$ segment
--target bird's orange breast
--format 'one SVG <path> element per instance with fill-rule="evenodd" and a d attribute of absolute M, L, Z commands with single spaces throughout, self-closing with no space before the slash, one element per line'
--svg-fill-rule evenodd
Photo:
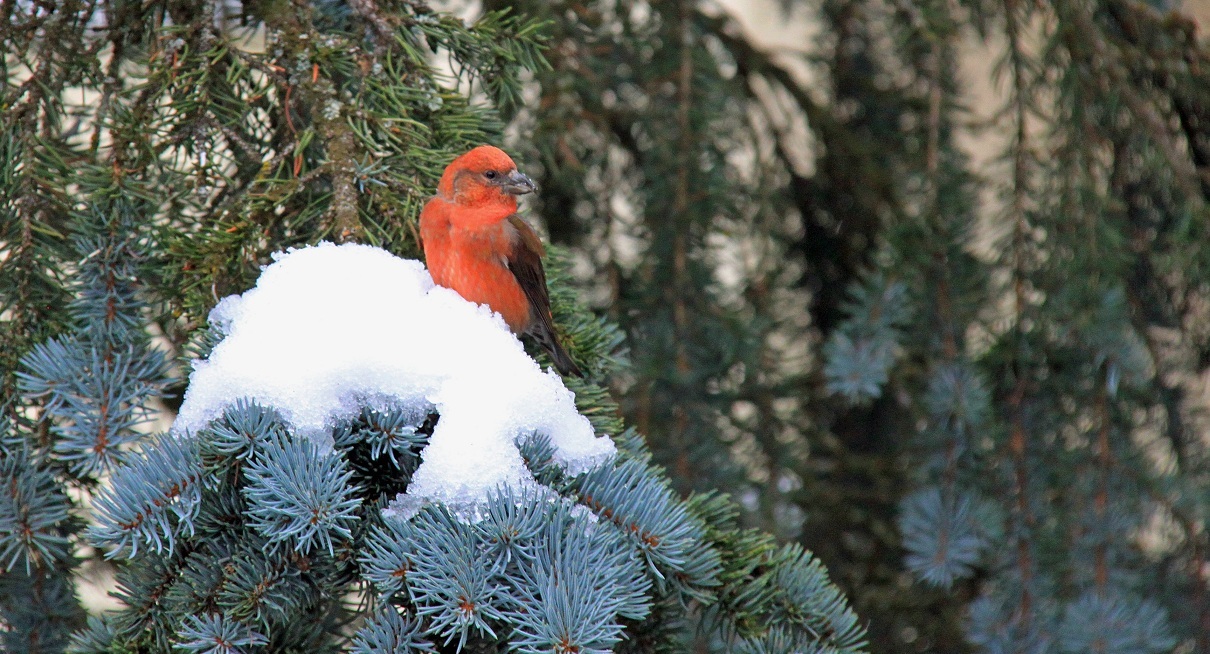
<path fill-rule="evenodd" d="M 514 333 L 522 333 L 528 328 L 530 321 L 530 312 L 527 299 L 512 273 L 501 264 L 482 259 L 473 253 L 453 249 L 440 269 L 430 269 L 436 283 L 454 290 L 469 301 L 486 305 L 500 314 Z"/>
<path fill-rule="evenodd" d="M 442 219 L 438 207 L 426 207 L 421 223 L 421 232 L 428 268 L 435 283 L 456 291 L 468 301 L 487 305 L 500 314 L 514 333 L 523 333 L 530 326 L 531 318 L 528 300 L 507 264 L 513 246 L 511 237 L 502 222 L 493 225 L 460 227 Z"/>

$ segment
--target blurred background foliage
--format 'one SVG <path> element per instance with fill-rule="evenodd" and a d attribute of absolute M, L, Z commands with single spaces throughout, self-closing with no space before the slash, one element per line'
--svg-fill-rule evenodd
<path fill-rule="evenodd" d="M 1210 651 L 1210 614 L 1206 602 L 1206 372 L 1210 351 L 1206 198 L 1210 192 L 1210 72 L 1205 41 L 1177 4 L 1108 0 L 1047 2 L 823 0 L 785 3 L 763 19 L 810 24 L 810 38 L 789 47 L 739 2 L 487 2 L 548 20 L 546 60 L 510 125 L 509 142 L 527 163 L 541 163 L 537 209 L 555 242 L 571 248 L 583 294 L 627 331 L 633 366 L 615 385 L 627 414 L 684 491 L 723 488 L 741 500 L 749 523 L 802 543 L 821 557 L 868 623 L 873 651 Z"/>
<path fill-rule="evenodd" d="M 814 551 L 868 626 L 871 652 L 1210 652 L 1206 375 L 1210 362 L 1210 259 L 1206 202 L 1210 195 L 1210 50 L 1184 4 L 1127 0 L 785 0 L 764 18 L 813 26 L 798 47 L 774 45 L 731 4 L 689 0 L 570 0 L 433 4 L 399 0 L 316 1 L 305 26 L 286 0 L 231 3 L 78 1 L 4 4 L 4 139 L 6 220 L 0 227 L 0 402 L 17 396 L 17 363 L 36 343 L 69 329 L 71 294 L 59 265 L 87 251 L 66 236 L 74 204 L 60 189 L 136 198 L 175 218 L 153 237 L 169 246 L 149 267 L 159 334 L 174 357 L 194 351 L 203 317 L 219 296 L 246 289 L 273 250 L 323 239 L 360 240 L 416 256 L 415 217 L 448 159 L 478 141 L 503 143 L 542 189 L 527 213 L 566 257 L 565 287 L 626 333 L 630 365 L 611 382 L 627 422 L 642 432 L 681 492 L 721 489 L 741 502 L 744 522 Z M 360 34 L 361 55 L 323 36 L 333 25 Z M 33 432 L 46 426 L 8 404 L 6 419 Z M 386 46 L 402 26 L 411 37 Z"/>

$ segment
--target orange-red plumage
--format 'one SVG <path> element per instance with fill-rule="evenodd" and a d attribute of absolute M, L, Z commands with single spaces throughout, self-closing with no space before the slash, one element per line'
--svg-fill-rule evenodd
<path fill-rule="evenodd" d="M 425 205 L 420 218 L 420 234 L 429 270 L 436 284 L 453 289 L 469 301 L 486 304 L 501 315 L 514 333 L 532 335 L 549 351 L 557 369 L 564 374 L 582 374 L 559 343 L 554 330 L 542 260 L 544 249 L 540 240 L 530 227 L 517 216 L 517 196 L 534 191 L 533 181 L 518 172 L 514 163 L 506 153 L 492 146 L 480 146 L 455 159 L 445 170 L 436 195 Z"/>

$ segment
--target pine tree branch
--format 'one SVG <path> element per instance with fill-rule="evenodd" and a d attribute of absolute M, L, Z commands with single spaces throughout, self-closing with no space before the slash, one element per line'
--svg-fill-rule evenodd
<path fill-rule="evenodd" d="M 1171 490 L 1160 486 L 1153 477 L 1145 474 L 1137 465 L 1125 465 L 1121 459 L 1111 459 L 1110 464 L 1116 473 L 1135 482 L 1157 506 L 1161 508 L 1176 522 L 1184 536 L 1189 558 L 1186 566 L 1191 578 L 1192 603 L 1196 617 L 1194 639 L 1198 646 L 1197 652 L 1210 651 L 1202 647 L 1210 644 L 1210 604 L 1207 597 L 1207 590 L 1210 586 L 1210 559 L 1207 555 L 1207 534 L 1203 519 L 1180 505 L 1170 494 Z"/>
<path fill-rule="evenodd" d="M 1210 117 L 1206 104 L 1205 75 L 1210 63 L 1210 54 L 1199 44 L 1196 22 L 1174 11 L 1163 15 L 1144 3 L 1115 1 L 1107 3 L 1106 12 L 1121 38 L 1137 51 L 1120 52 L 1131 79 L 1146 80 L 1166 93 L 1178 120 L 1181 132 L 1191 155 L 1194 168 L 1199 171 L 1203 197 L 1210 199 L 1210 139 L 1205 136 L 1205 126 Z M 1164 38 L 1176 41 L 1176 52 L 1163 48 Z M 1185 71 L 1186 75 L 1173 75 L 1170 71 L 1174 68 Z M 1164 62 L 1157 67 L 1155 61 Z"/>
<path fill-rule="evenodd" d="M 712 35 L 719 39 L 736 60 L 740 75 L 744 80 L 753 99 L 759 98 L 750 85 L 754 74 L 768 78 L 785 91 L 806 116 L 809 123 L 819 129 L 838 133 L 835 118 L 820 106 L 786 68 L 776 62 L 773 54 L 758 47 L 742 33 L 742 28 L 731 18 L 725 14 L 711 15 L 699 10 L 695 17 L 696 21 L 708 27 Z"/>
<path fill-rule="evenodd" d="M 1021 590 L 1017 618 L 1028 634 L 1033 622 L 1033 594 L 1034 559 L 1032 543 L 1034 536 L 1035 520 L 1030 507 L 1028 465 L 1028 433 L 1025 425 L 1024 410 L 1027 381 L 1022 351 L 1026 307 L 1024 257 L 1026 223 L 1025 202 L 1028 180 L 1027 158 L 1028 154 L 1025 64 L 1020 32 L 1017 0 L 1006 0 L 1005 15 L 1013 82 L 1012 104 L 1014 113 L 1014 139 L 1011 146 L 1013 157 L 1011 217 L 1013 221 L 1012 264 L 1014 311 L 1015 385 L 1008 398 L 1010 427 L 1009 448 L 1013 469 L 1015 503 L 1017 566 L 1021 581 Z"/>
<path fill-rule="evenodd" d="M 1096 439 L 1094 449 L 1098 471 L 1097 487 L 1094 496 L 1093 510 L 1100 527 L 1107 530 L 1111 527 L 1106 522 L 1109 500 L 1109 476 L 1112 463 L 1109 437 L 1111 428 L 1111 420 L 1109 408 L 1107 370 L 1103 370 L 1098 385 L 1095 403 Z M 1099 537 L 1094 552 L 1094 587 L 1098 593 L 1104 595 L 1107 589 L 1109 579 L 1108 550 L 1104 537 Z"/>
<path fill-rule="evenodd" d="M 321 59 L 316 49 L 324 40 L 311 21 L 311 7 L 295 0 L 275 0 L 273 6 L 264 12 L 266 25 L 279 34 L 284 50 L 284 59 L 292 85 L 286 88 L 298 88 L 298 106 L 305 107 L 320 136 L 324 139 L 332 187 L 332 199 L 326 215 L 330 230 L 337 242 L 356 241 L 362 238 L 364 229 L 360 221 L 358 208 L 359 198 L 355 176 L 359 152 L 358 141 L 346 117 L 347 110 L 339 95 L 334 78 L 318 64 Z M 300 62 L 311 63 L 310 70 L 300 68 Z M 292 110 L 287 102 L 285 111 Z"/>
<path fill-rule="evenodd" d="M 676 168 L 673 203 L 673 279 L 665 287 L 667 294 L 666 299 L 672 308 L 674 332 L 675 365 L 678 376 L 687 377 L 691 371 L 688 349 L 690 339 L 688 302 L 693 291 L 688 277 L 688 231 L 694 219 L 689 215 L 690 189 L 690 176 L 696 173 L 695 136 L 691 121 L 694 41 L 690 0 L 681 0 L 678 4 L 678 32 L 680 60 L 677 70 L 676 111 L 678 164 Z M 678 452 L 675 459 L 678 476 L 683 479 L 691 477 L 690 468 L 687 407 L 680 403 L 673 407 L 674 419 L 669 443 Z"/>
<path fill-rule="evenodd" d="M 1088 83 L 1097 85 L 1098 90 L 1106 94 L 1117 94 L 1135 117 L 1145 126 L 1148 135 L 1168 163 L 1176 184 L 1190 200 L 1203 200 L 1202 184 L 1210 184 L 1210 170 L 1200 174 L 1188 155 L 1174 140 L 1168 121 L 1154 104 L 1139 95 L 1121 59 L 1105 41 L 1090 12 L 1086 11 L 1082 3 L 1071 3 L 1071 11 L 1059 14 L 1072 20 L 1072 28 L 1066 31 L 1072 39 L 1070 48 L 1073 58 L 1083 55 L 1093 69 L 1104 74 L 1085 77 Z M 1082 37 L 1082 41 L 1074 41 L 1078 37 Z"/>
<path fill-rule="evenodd" d="M 394 31 L 398 22 L 394 16 L 383 14 L 375 0 L 349 0 L 348 4 L 370 27 L 373 31 L 376 44 L 380 51 L 387 49 L 394 38 Z"/>

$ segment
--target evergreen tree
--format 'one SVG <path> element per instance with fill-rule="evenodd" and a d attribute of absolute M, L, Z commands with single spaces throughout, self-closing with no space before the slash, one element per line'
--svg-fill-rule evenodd
<path fill-rule="evenodd" d="M 1205 201 L 1210 190 L 1208 49 L 1176 3 L 1131 0 L 821 0 L 781 4 L 822 28 L 800 51 L 771 51 L 714 3 L 684 0 L 489 3 L 471 25 L 416 1 L 4 4 L 4 141 L 0 223 L 0 404 L 5 478 L 11 491 L 0 504 L 4 638 L 57 650 L 85 617 L 69 594 L 79 564 L 96 565 L 104 550 L 125 564 L 122 583 L 132 608 L 93 626 L 78 647 L 96 650 L 140 632 L 200 652 L 221 638 L 233 648 L 335 644 L 337 632 L 361 649 L 482 646 L 491 630 L 517 648 L 539 649 L 547 628 L 528 619 L 569 545 L 613 536 L 577 529 L 573 502 L 615 514 L 636 496 L 660 497 L 657 514 L 677 515 L 686 541 L 707 543 L 718 556 L 711 583 L 661 583 L 669 562 L 647 557 L 636 574 L 629 561 L 599 558 L 601 576 L 576 582 L 624 591 L 594 607 L 589 647 L 791 650 L 797 627 L 820 636 L 819 616 L 839 616 L 836 595 L 814 593 L 820 558 L 868 627 L 871 651 L 1209 651 L 1203 379 L 1209 359 Z M 488 524 L 470 528 L 434 507 L 405 523 L 369 507 L 403 487 L 426 429 L 368 414 L 334 434 L 349 483 L 328 489 L 335 505 L 352 496 L 363 503 L 322 530 L 292 529 L 284 542 L 310 543 L 307 572 L 296 561 L 256 557 L 269 538 L 250 506 L 277 506 L 263 471 L 299 465 L 337 465 L 283 439 L 270 409 L 243 404 L 174 457 L 144 440 L 136 424 L 162 401 L 172 408 L 184 389 L 170 362 L 207 352 L 206 312 L 224 295 L 246 290 L 272 251 L 317 240 L 358 240 L 414 257 L 414 218 L 451 156 L 482 141 L 502 142 L 535 173 L 542 191 L 534 204 L 549 233 L 571 255 L 553 267 L 555 317 L 593 380 L 571 385 L 599 432 L 622 433 L 616 411 L 645 435 L 622 437 L 613 503 L 592 507 L 581 484 L 544 466 L 541 443 L 525 443 L 529 464 L 563 498 L 553 505 L 512 497 L 493 522 L 529 534 L 503 557 Z M 411 566 L 420 547 L 456 564 L 449 568 L 492 570 L 458 582 L 495 593 L 485 604 L 497 613 L 452 617 L 438 607 L 441 571 L 419 572 L 405 589 L 389 566 Z M 136 482 L 157 477 L 192 480 L 143 530 L 124 534 L 114 511 L 147 499 Z M 990 85 L 1006 93 L 990 120 L 971 112 L 971 69 L 959 67 L 972 41 L 999 56 Z M 85 499 L 113 478 L 106 521 L 85 537 Z M 1003 146 L 995 162 L 975 161 L 964 146 L 979 138 Z M 548 607 L 559 620 L 583 620 L 570 594 Z M 238 591 L 278 575 L 266 604 Z M 373 608 L 342 604 L 335 589 L 360 589 Z M 241 561 L 238 574 L 202 564 L 217 557 Z M 572 300 L 586 297 L 619 333 Z M 243 476 L 222 476 L 222 462 L 239 461 Z M 740 500 L 740 511 L 711 493 L 720 488 Z"/>
<path fill-rule="evenodd" d="M 577 476 L 552 463 L 551 444 L 536 436 L 519 442 L 529 470 L 555 495 L 500 491 L 477 522 L 436 504 L 407 517 L 383 510 L 409 483 L 436 417 L 367 405 L 359 418 L 333 426 L 331 453 L 293 430 L 272 407 L 240 401 L 196 434 L 147 436 L 149 419 L 183 391 L 182 362 L 207 353 L 221 335 L 204 325 L 207 312 L 224 296 L 246 290 L 274 251 L 324 240 L 365 242 L 405 255 L 416 255 L 415 218 L 447 161 L 476 143 L 500 140 L 503 124 L 522 102 L 522 75 L 545 68 L 540 22 L 506 11 L 489 11 L 472 23 L 414 2 L 268 2 L 239 5 L 170 1 L 146 3 L 5 4 L 2 34 L 5 71 L 4 210 L 0 285 L 5 329 L 0 462 L 6 492 L 0 502 L 4 650 L 101 652 L 408 651 L 634 652 L 679 651 L 695 640 L 719 651 L 860 650 L 864 632 L 818 561 L 800 547 L 739 526 L 737 510 L 722 494 L 677 495 L 638 434 L 625 429 L 606 390 L 590 379 L 569 382 L 597 432 L 616 435 L 619 459 Z M 620 357 L 618 332 L 574 305 L 557 264 L 553 271 L 555 313 L 573 348 L 599 379 L 616 372 Z M 86 619 L 74 593 L 76 569 L 105 559 L 116 563 L 121 611 Z"/>
<path fill-rule="evenodd" d="M 869 625 L 875 651 L 1153 651 L 1210 649 L 1205 576 L 1204 417 L 1199 383 L 1206 367 L 1207 51 L 1192 22 L 1169 10 L 1179 3 L 825 0 L 783 4 L 787 12 L 819 21 L 822 36 L 799 52 L 770 51 L 709 2 L 530 2 L 524 11 L 551 20 L 550 70 L 538 75 L 539 99 L 518 116 L 527 144 L 545 165 L 539 208 L 554 238 L 579 245 L 585 282 L 629 336 L 635 372 L 618 380 L 625 413 L 649 435 L 655 458 L 670 467 L 682 488 L 722 487 L 746 499 L 744 520 L 806 543 L 826 562 Z M 976 99 L 959 69 L 961 52 L 973 42 L 1000 57 L 989 81 L 1008 93 L 986 125 L 967 109 Z M 972 160 L 961 139 L 1003 142 L 1002 156 L 989 166 Z"/>
<path fill-rule="evenodd" d="M 724 488 L 744 500 L 744 522 L 801 542 L 821 557 L 869 624 L 874 651 L 901 651 L 906 629 L 920 634 L 916 647 L 960 648 L 960 603 L 926 589 L 910 593 L 894 517 L 904 489 L 899 442 L 911 419 L 884 397 L 855 406 L 830 395 L 821 363 L 824 345 L 846 317 L 847 288 L 867 275 L 883 231 L 906 215 L 902 176 L 921 164 L 902 125 L 924 121 L 925 100 L 917 87 L 894 88 L 885 81 L 902 72 L 897 53 L 881 51 L 894 21 L 881 2 L 831 0 L 820 3 L 784 3 L 788 10 L 812 13 L 823 26 L 821 44 L 802 44 L 809 56 L 768 51 L 735 20 L 705 2 L 545 2 L 525 4 L 524 11 L 550 20 L 549 70 L 537 75 L 540 95 L 514 119 L 543 168 L 537 205 L 553 237 L 578 246 L 587 289 L 628 334 L 633 368 L 616 382 L 626 416 L 644 432 L 654 452 L 682 489 Z M 802 68 L 810 68 L 827 88 L 821 93 L 803 80 Z"/>
<path fill-rule="evenodd" d="M 965 637 L 979 651 L 1168 652 L 1178 645 L 1201 652 L 1209 646 L 1205 603 L 1203 501 L 1199 490 L 1206 448 L 1185 374 L 1201 372 L 1207 343 L 1198 323 L 1206 284 L 1206 203 L 1205 56 L 1188 22 L 1130 2 L 1028 4 L 997 5 L 936 3 L 896 7 L 897 48 L 928 108 L 909 154 L 917 160 L 900 188 L 905 218 L 882 241 L 866 278 L 851 286 L 847 316 L 824 346 L 828 388 L 857 405 L 895 394 L 912 422 L 906 455 L 914 488 L 902 500 L 898 519 L 908 566 L 925 584 L 971 595 Z M 996 124 L 1008 136 L 993 201 L 980 201 L 971 164 L 956 143 L 962 102 L 955 61 L 962 20 L 972 20 L 980 29 L 1003 39 L 1007 102 Z M 990 248 L 978 218 L 993 212 Z"/>

